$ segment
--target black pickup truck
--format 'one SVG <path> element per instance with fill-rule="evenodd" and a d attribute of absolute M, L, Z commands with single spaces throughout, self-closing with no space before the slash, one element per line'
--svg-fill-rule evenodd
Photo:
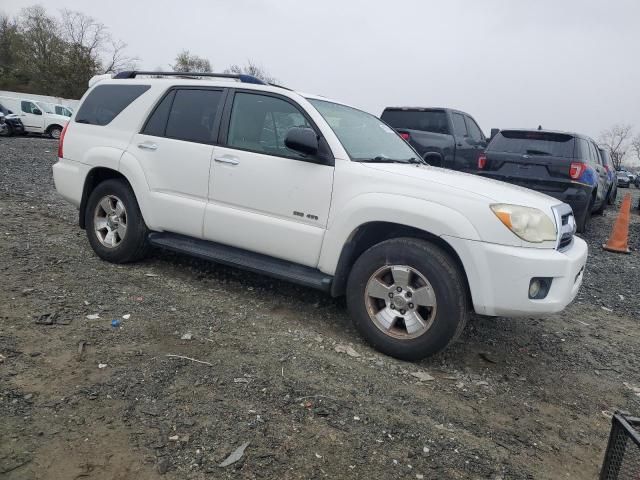
<path fill-rule="evenodd" d="M 381 119 L 398 132 L 405 140 L 409 142 L 426 161 L 432 165 L 467 172 L 478 172 L 478 157 L 483 153 L 487 143 L 487 139 L 473 118 L 468 114 L 463 112 L 445 108 L 425 108 L 389 107 L 384 109 Z"/>

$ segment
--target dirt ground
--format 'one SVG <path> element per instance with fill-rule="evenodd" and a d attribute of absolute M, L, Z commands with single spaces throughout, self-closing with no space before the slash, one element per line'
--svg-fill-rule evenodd
<path fill-rule="evenodd" d="M 77 211 L 56 195 L 51 176 L 57 145 L 55 141 L 35 137 L 0 139 L 0 478 L 9 479 L 190 479 L 229 478 L 586 479 L 597 478 L 608 436 L 611 411 L 621 409 L 640 414 L 640 397 L 631 388 L 640 385 L 640 219 L 637 208 L 640 189 L 620 189 L 634 194 L 630 255 L 605 254 L 600 247 L 610 231 L 617 209 L 593 219 L 589 234 L 590 256 L 580 297 L 563 313 L 545 319 L 473 318 L 459 342 L 440 355 L 415 364 L 394 360 L 367 347 L 351 327 L 343 300 L 254 274 L 159 251 L 141 263 L 117 267 L 96 258 L 77 224 Z M 241 459 L 226 468 L 218 465 L 244 442 L 250 442 Z M 424 382 L 412 374 L 426 372 L 436 378 Z M 351 355 L 335 351 L 337 346 L 352 346 Z M 111 327 L 112 319 L 120 320 L 120 327 Z"/>

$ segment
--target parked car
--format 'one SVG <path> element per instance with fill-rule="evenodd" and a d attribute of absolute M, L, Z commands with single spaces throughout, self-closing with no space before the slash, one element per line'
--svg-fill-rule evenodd
<path fill-rule="evenodd" d="M 24 127 L 19 117 L 10 110 L 6 108 L 0 103 L 0 113 L 3 118 L 4 128 L 0 129 L 0 136 L 5 136 L 20 135 L 24 134 Z"/>
<path fill-rule="evenodd" d="M 617 196 L 617 177 L 610 154 L 609 150 L 605 147 L 599 146 L 598 148 L 602 163 L 607 172 L 607 202 L 610 206 L 614 204 Z"/>
<path fill-rule="evenodd" d="M 0 102 L 8 109 L 17 114 L 20 118 L 24 126 L 25 132 L 32 133 L 46 134 L 55 139 L 59 138 L 61 133 L 69 118 L 58 114 L 45 112 L 32 100 L 18 98 L 4 97 L 0 97 Z"/>
<path fill-rule="evenodd" d="M 381 119 L 396 130 L 429 164 L 446 168 L 468 172 L 475 172 L 477 168 L 477 161 L 487 144 L 487 140 L 484 134 L 475 121 L 469 114 L 459 111 L 446 108 L 428 108 L 386 107 L 382 113 Z"/>
<path fill-rule="evenodd" d="M 411 361 L 442 350 L 461 333 L 472 307 L 482 315 L 529 316 L 560 311 L 575 297 L 582 282 L 587 253 L 586 242 L 574 236 L 575 224 L 571 207 L 551 197 L 480 177 L 428 166 L 408 143 L 378 118 L 344 104 L 320 96 L 304 95 L 242 75 L 197 74 L 206 80 L 181 78 L 174 73 L 122 72 L 113 79 L 93 82 L 61 137 L 53 176 L 58 193 L 80 209 L 79 220 L 96 255 L 109 262 L 123 263 L 141 259 L 149 244 L 262 273 L 345 297 L 356 328 L 377 350 Z M 166 75 L 170 78 L 147 78 L 143 76 Z"/>
<path fill-rule="evenodd" d="M 572 133 L 543 130 L 502 130 L 493 137 L 486 150 L 485 155 L 481 156 L 478 162 L 479 175 L 523 186 L 547 194 L 571 205 L 576 218 L 578 232 L 585 232 L 592 212 L 602 213 L 607 204 L 607 187 L 608 177 L 595 142 L 588 137 Z"/>
<path fill-rule="evenodd" d="M 48 113 L 53 114 L 59 115 L 67 117 L 71 117 L 73 113 L 72 109 L 63 105 L 58 104 L 54 104 L 40 101 L 36 101 L 36 104 L 44 111 Z"/>
<path fill-rule="evenodd" d="M 631 184 L 631 180 L 627 172 L 623 171 L 618 171 L 617 174 L 617 185 L 620 187 L 625 188 L 629 188 Z"/>

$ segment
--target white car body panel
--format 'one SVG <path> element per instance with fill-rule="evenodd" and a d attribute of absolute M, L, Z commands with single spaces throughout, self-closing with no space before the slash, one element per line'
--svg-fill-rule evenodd
<path fill-rule="evenodd" d="M 474 307 L 480 314 L 517 316 L 558 312 L 574 298 L 580 286 L 587 255 L 587 245 L 577 237 L 565 251 L 556 250 L 556 242 L 529 243 L 521 239 L 504 226 L 489 208 L 492 203 L 505 203 L 538 208 L 556 222 L 552 208 L 558 205 L 558 200 L 530 190 L 477 176 L 423 165 L 353 162 L 329 125 L 308 100 L 295 92 L 276 87 L 215 80 L 159 79 L 104 80 L 93 86 L 109 83 L 150 85 L 150 89 L 138 98 L 105 127 L 74 123 L 74 114 L 64 142 L 64 158 L 54 165 L 54 180 L 61 195 L 75 205 L 80 205 L 85 178 L 92 168 L 101 167 L 119 171 L 128 180 L 135 194 L 147 226 L 154 231 L 166 231 L 214 241 L 315 268 L 329 275 L 335 275 L 343 248 L 357 229 L 371 222 L 388 222 L 421 230 L 446 242 L 458 256 L 466 273 Z M 167 89 L 177 85 L 228 87 L 269 92 L 290 98 L 314 121 L 333 153 L 335 167 L 256 153 L 217 145 L 199 144 L 138 133 L 154 107 Z M 542 300 L 530 300 L 527 295 L 530 279 L 537 276 L 554 278 L 548 297 Z M 145 143 L 155 145 L 154 151 L 137 147 Z M 216 160 L 233 160 L 236 164 Z"/>
<path fill-rule="evenodd" d="M 32 133 L 46 133 L 51 126 L 57 126 L 64 127 L 68 122 L 70 118 L 60 115 L 46 113 L 36 101 L 26 98 L 0 97 L 0 102 L 6 109 L 10 110 L 20 118 L 25 128 L 25 132 Z M 42 115 L 37 115 L 23 111 L 21 105 L 23 101 L 28 102 L 34 105 L 42 111 Z"/>

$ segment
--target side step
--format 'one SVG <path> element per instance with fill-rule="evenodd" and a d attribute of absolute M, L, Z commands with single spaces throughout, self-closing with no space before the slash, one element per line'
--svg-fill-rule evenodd
<path fill-rule="evenodd" d="M 190 255 L 207 260 L 235 267 L 313 288 L 329 292 L 331 288 L 333 277 L 323 273 L 316 269 L 257 253 L 217 243 L 176 234 L 155 232 L 148 235 L 149 243 L 155 246 L 176 252 Z"/>

